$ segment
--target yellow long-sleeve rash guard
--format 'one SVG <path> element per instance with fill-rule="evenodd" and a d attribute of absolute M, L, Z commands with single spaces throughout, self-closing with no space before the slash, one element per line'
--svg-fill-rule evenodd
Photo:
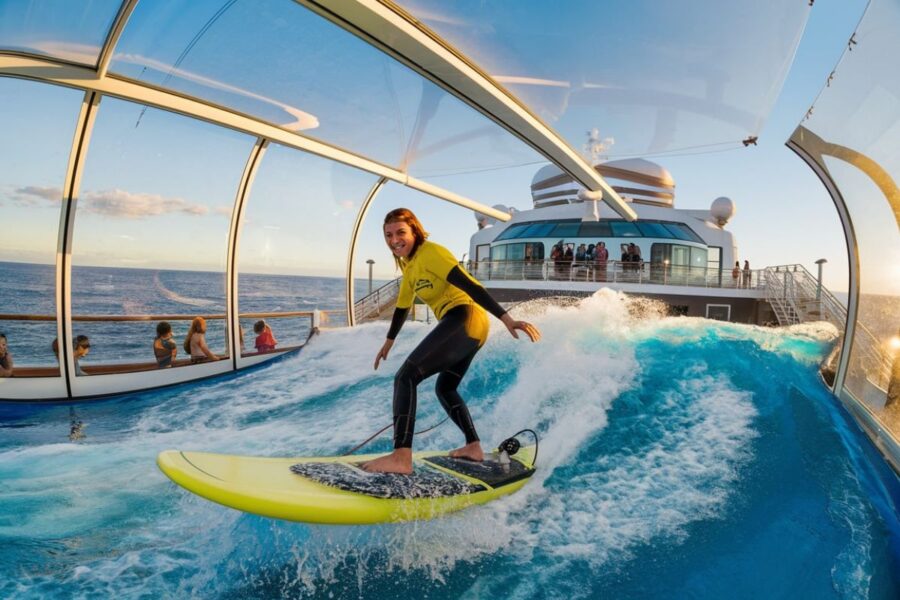
<path fill-rule="evenodd" d="M 417 249 L 413 257 L 401 265 L 403 276 L 400 286 L 396 308 L 407 309 L 411 307 L 416 295 L 429 306 L 437 318 L 441 319 L 448 310 L 457 306 L 469 304 L 477 305 L 468 294 L 448 282 L 447 278 L 451 270 L 459 265 L 452 253 L 443 246 L 426 240 Z M 460 271 L 479 286 L 478 282 L 461 267 Z"/>

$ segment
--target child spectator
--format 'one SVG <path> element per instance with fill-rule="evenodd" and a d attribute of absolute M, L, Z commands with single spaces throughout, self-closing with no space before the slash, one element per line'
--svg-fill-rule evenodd
<path fill-rule="evenodd" d="M 267 352 L 275 350 L 277 342 L 269 325 L 263 320 L 259 320 L 254 325 L 254 332 L 258 334 L 255 343 L 256 350 L 259 352 Z"/>
<path fill-rule="evenodd" d="M 172 367 L 177 354 L 177 345 L 174 341 L 171 325 L 167 322 L 163 321 L 158 324 L 156 328 L 157 336 L 153 344 L 153 348 L 156 360 L 159 368 L 165 368 Z"/>
<path fill-rule="evenodd" d="M 0 377 L 13 377 L 13 359 L 8 350 L 8 344 L 6 336 L 4 333 L 0 333 Z"/>
<path fill-rule="evenodd" d="M 89 353 L 91 346 L 88 336 L 82 335 L 78 335 L 73 342 L 75 375 L 80 376 L 87 375 L 80 366 L 80 359 L 87 355 Z"/>
<path fill-rule="evenodd" d="M 209 349 L 205 341 L 206 323 L 204 317 L 195 317 L 192 322 L 183 344 L 186 353 L 190 354 L 192 365 L 210 360 L 214 361 L 220 358 Z"/>

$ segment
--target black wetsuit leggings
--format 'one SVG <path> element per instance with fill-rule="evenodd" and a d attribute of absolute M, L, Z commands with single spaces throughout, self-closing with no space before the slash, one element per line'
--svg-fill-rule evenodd
<path fill-rule="evenodd" d="M 455 307 L 448 311 L 434 329 L 422 341 L 408 357 L 395 376 L 393 404 L 394 424 L 394 448 L 411 448 L 414 434 L 418 384 L 432 375 L 439 373 L 436 384 L 436 393 L 443 407 L 453 421 L 464 433 L 467 444 L 479 440 L 467 406 L 457 391 L 459 385 L 471 362 L 486 339 L 488 327 L 487 315 L 479 308 L 469 305 Z"/>

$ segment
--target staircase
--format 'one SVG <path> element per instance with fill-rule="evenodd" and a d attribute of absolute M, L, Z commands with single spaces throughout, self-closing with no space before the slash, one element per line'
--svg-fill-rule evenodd
<path fill-rule="evenodd" d="M 389 318 L 393 311 L 399 293 L 400 277 L 380 287 L 355 303 L 354 308 L 355 322 L 359 324 L 370 321 Z"/>
<path fill-rule="evenodd" d="M 764 272 L 766 299 L 772 307 L 780 325 L 785 326 L 810 321 L 828 321 L 843 331 L 847 319 L 846 308 L 824 287 L 820 288 L 817 280 L 803 265 L 795 264 L 767 267 Z"/>

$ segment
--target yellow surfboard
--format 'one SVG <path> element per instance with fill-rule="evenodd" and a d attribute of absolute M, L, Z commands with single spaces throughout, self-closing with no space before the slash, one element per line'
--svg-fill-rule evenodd
<path fill-rule="evenodd" d="M 321 524 L 368 524 L 429 519 L 474 505 L 485 503 L 520 489 L 534 472 L 535 446 L 523 446 L 510 458 L 497 451 L 488 454 L 482 463 L 450 458 L 446 452 L 420 452 L 414 454 L 414 474 L 408 475 L 366 473 L 358 465 L 379 455 L 305 458 L 267 458 L 169 450 L 159 453 L 157 465 L 174 482 L 191 492 L 214 502 L 246 512 L 273 518 Z"/>

